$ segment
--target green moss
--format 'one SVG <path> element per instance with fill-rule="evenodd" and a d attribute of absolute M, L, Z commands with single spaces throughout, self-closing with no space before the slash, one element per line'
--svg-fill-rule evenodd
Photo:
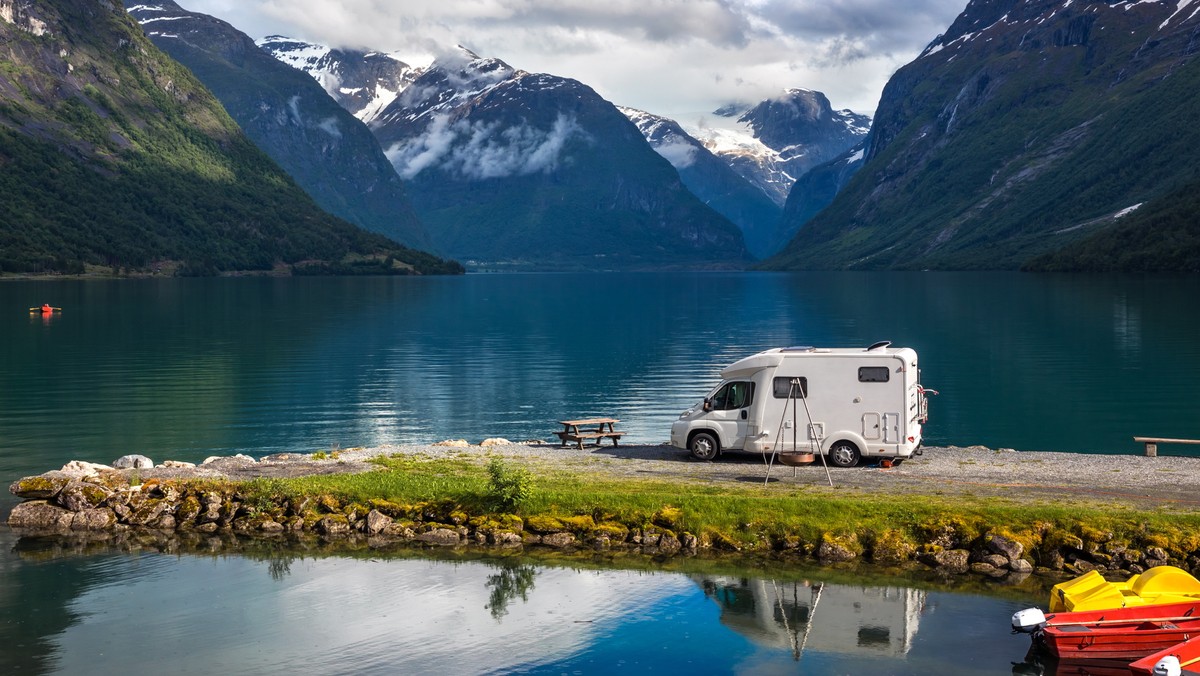
<path fill-rule="evenodd" d="M 563 531 L 567 529 L 561 520 L 557 517 L 546 515 L 526 516 L 524 520 L 526 530 L 540 534 L 559 532 Z"/>
<path fill-rule="evenodd" d="M 885 564 L 897 564 L 910 560 L 915 554 L 917 549 L 915 543 L 911 542 L 908 537 L 903 531 L 896 529 L 889 529 L 879 533 L 873 533 L 867 542 L 869 553 L 869 558 L 876 563 Z"/>
<path fill-rule="evenodd" d="M 576 534 L 582 535 L 587 534 L 595 530 L 596 525 L 593 519 L 590 515 L 584 515 L 580 516 L 576 516 L 560 517 L 559 520 L 566 529 Z"/>
<path fill-rule="evenodd" d="M 673 530 L 680 528 L 682 524 L 683 514 L 682 510 L 676 507 L 669 506 L 664 506 L 654 514 L 651 520 L 654 524 Z"/>

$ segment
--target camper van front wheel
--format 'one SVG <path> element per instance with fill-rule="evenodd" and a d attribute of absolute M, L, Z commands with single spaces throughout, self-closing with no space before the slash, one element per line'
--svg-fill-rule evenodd
<path fill-rule="evenodd" d="M 848 441 L 840 441 L 835 443 L 831 446 L 828 454 L 831 462 L 835 465 L 841 467 L 852 467 L 858 464 L 861 457 L 861 453 L 856 445 Z"/>
<path fill-rule="evenodd" d="M 715 437 L 710 433 L 706 432 L 699 432 L 692 437 L 689 443 L 689 449 L 692 455 L 699 460 L 710 461 L 715 459 L 719 453 L 719 443 Z"/>

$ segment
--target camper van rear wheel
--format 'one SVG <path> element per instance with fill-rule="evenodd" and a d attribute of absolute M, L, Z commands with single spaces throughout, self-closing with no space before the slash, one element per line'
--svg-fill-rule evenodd
<path fill-rule="evenodd" d="M 858 464 L 861 457 L 861 453 L 856 445 L 848 441 L 838 441 L 830 447 L 828 454 L 831 463 L 840 467 L 852 467 Z"/>
<path fill-rule="evenodd" d="M 719 443 L 713 434 L 706 432 L 699 432 L 694 435 L 689 442 L 689 449 L 692 455 L 699 460 L 710 461 L 715 459 L 719 453 Z"/>

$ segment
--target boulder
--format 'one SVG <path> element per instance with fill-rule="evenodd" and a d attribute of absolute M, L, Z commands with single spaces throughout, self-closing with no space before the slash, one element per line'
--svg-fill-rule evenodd
<path fill-rule="evenodd" d="M 418 541 L 439 545 L 456 545 L 460 543 L 460 537 L 458 531 L 445 528 L 435 528 L 415 536 Z"/>
<path fill-rule="evenodd" d="M 995 554 L 1001 555 L 1010 560 L 1019 559 L 1023 554 L 1024 546 L 1020 543 L 1007 537 L 995 534 L 989 534 L 986 538 L 984 543 L 987 550 Z"/>
<path fill-rule="evenodd" d="M 839 543 L 827 540 L 822 542 L 818 548 L 816 553 L 819 560 L 826 563 L 851 561 L 857 557 L 856 553 L 844 545 Z"/>
<path fill-rule="evenodd" d="M 920 555 L 919 560 L 928 565 L 948 573 L 957 574 L 966 573 L 969 569 L 969 560 L 970 554 L 967 550 L 959 549 L 945 550 Z"/>
<path fill-rule="evenodd" d="M 73 460 L 64 465 L 60 471 L 64 473 L 76 478 L 82 478 L 90 476 L 97 476 L 103 471 L 110 471 L 113 469 L 111 466 L 83 461 Z"/>
<path fill-rule="evenodd" d="M 1015 573 L 1030 573 L 1033 571 L 1033 567 L 1032 563 L 1024 559 L 1012 559 L 1008 565 L 1009 569 Z"/>
<path fill-rule="evenodd" d="M 567 532 L 559 532 L 546 535 L 542 537 L 542 544 L 557 548 L 564 548 L 575 544 L 576 540 L 575 536 L 571 533 Z"/>
<path fill-rule="evenodd" d="M 73 480 L 67 484 L 55 499 L 58 504 L 74 512 L 78 512 L 99 507 L 110 497 L 113 491 L 105 486 L 77 480 Z"/>
<path fill-rule="evenodd" d="M 489 438 L 484 440 L 480 444 L 480 446 L 484 447 L 512 445 L 512 442 L 503 438 Z"/>
<path fill-rule="evenodd" d="M 113 511 L 107 508 L 98 508 L 94 509 L 85 509 L 74 514 L 70 527 L 74 530 L 102 531 L 107 529 L 116 523 L 116 517 Z"/>
<path fill-rule="evenodd" d="M 118 469 L 152 469 L 155 463 L 147 456 L 135 454 L 131 454 L 120 457 L 112 463 L 112 467 Z"/>
<path fill-rule="evenodd" d="M 1008 574 L 1008 570 L 997 568 L 989 563 L 981 562 L 972 563 L 969 567 L 971 572 L 989 577 L 998 578 L 1003 577 Z"/>
<path fill-rule="evenodd" d="M 470 443 L 464 439 L 458 439 L 454 440 L 445 440 L 431 444 L 432 446 L 439 447 L 469 447 Z"/>
<path fill-rule="evenodd" d="M 163 468 L 184 469 L 196 468 L 195 463 L 171 460 L 166 460 L 159 466 Z"/>
<path fill-rule="evenodd" d="M 1005 556 L 998 554 L 989 554 L 981 557 L 980 562 L 988 564 L 997 569 L 1006 569 L 1009 565 L 1010 559 Z"/>
<path fill-rule="evenodd" d="M 14 507 L 8 518 L 8 525 L 13 528 L 24 528 L 40 530 L 65 530 L 70 528 L 74 517 L 73 513 L 57 505 L 53 505 L 44 500 L 32 500 L 18 504 Z"/>
<path fill-rule="evenodd" d="M 42 475 L 22 478 L 10 485 L 9 492 L 25 500 L 46 500 L 51 499 L 58 495 L 60 491 L 70 483 L 71 476 L 57 472 L 51 472 Z"/>
<path fill-rule="evenodd" d="M 373 509 L 367 513 L 365 520 L 366 524 L 365 530 L 368 535 L 376 535 L 382 532 L 392 523 L 393 519 L 377 510 Z"/>

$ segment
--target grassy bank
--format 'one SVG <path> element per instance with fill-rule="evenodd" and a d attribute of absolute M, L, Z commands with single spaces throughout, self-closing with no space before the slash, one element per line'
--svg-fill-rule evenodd
<path fill-rule="evenodd" d="M 697 536 L 702 547 L 748 551 L 792 551 L 815 554 L 822 543 L 834 543 L 858 557 L 881 562 L 898 562 L 943 549 L 972 548 L 987 534 L 999 534 L 1021 543 L 1032 564 L 1060 568 L 1063 554 L 1080 553 L 1101 564 L 1136 561 L 1149 548 L 1160 548 L 1175 562 L 1190 564 L 1200 552 L 1200 514 L 1070 502 L 1056 498 L 1033 502 L 937 495 L 935 486 L 926 494 L 882 494 L 805 485 L 790 487 L 745 483 L 640 479 L 493 460 L 522 489 L 514 500 L 489 472 L 486 458 L 467 454 L 460 457 L 435 459 L 410 455 L 376 459 L 379 471 L 250 481 L 241 488 L 250 503 L 266 505 L 301 496 L 329 496 L 339 509 L 382 507 L 393 516 L 420 521 L 465 522 L 486 517 L 499 524 L 508 516 L 540 531 L 567 530 L 584 542 L 602 532 L 618 533 L 647 528 Z"/>

